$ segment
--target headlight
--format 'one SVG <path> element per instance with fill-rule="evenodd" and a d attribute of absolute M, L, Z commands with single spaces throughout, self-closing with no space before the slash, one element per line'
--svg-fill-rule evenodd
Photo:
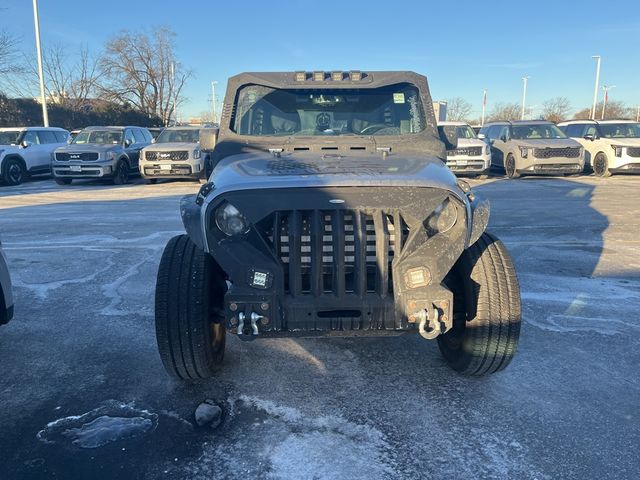
<path fill-rule="evenodd" d="M 485 145 L 484 150 L 485 148 L 485 152 L 483 152 L 487 155 L 490 154 L 491 150 L 490 149 L 490 145 L 486 144 L 488 145 Z"/>
<path fill-rule="evenodd" d="M 249 228 L 248 223 L 246 219 L 235 206 L 227 202 L 226 202 L 216 209 L 215 218 L 216 224 L 222 232 L 229 236 L 239 235 L 247 232 Z"/>
<path fill-rule="evenodd" d="M 107 151 L 105 154 L 105 159 L 109 160 L 113 160 L 115 157 L 115 152 L 111 151 Z"/>
<path fill-rule="evenodd" d="M 611 145 L 612 149 L 614 149 L 614 153 L 616 157 L 621 157 L 623 152 L 623 149 L 624 147 L 616 145 Z"/>
<path fill-rule="evenodd" d="M 201 157 L 201 153 L 199 149 L 195 149 L 193 152 L 193 158 L 195 159 L 199 159 Z"/>
<path fill-rule="evenodd" d="M 444 233 L 450 230 L 455 224 L 457 220 L 457 209 L 454 203 L 447 197 L 442 203 L 438 205 L 431 215 L 427 219 L 425 222 L 425 226 L 429 234 L 433 235 L 437 233 Z"/>
<path fill-rule="evenodd" d="M 520 149 L 521 157 L 523 158 L 527 158 L 528 156 L 528 148 L 526 147 L 519 147 Z"/>

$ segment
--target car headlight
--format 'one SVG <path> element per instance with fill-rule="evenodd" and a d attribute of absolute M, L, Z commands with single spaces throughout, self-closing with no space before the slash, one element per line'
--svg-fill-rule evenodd
<path fill-rule="evenodd" d="M 249 230 L 249 225 L 245 217 L 236 207 L 226 201 L 224 204 L 217 208 L 215 215 L 215 222 L 219 229 L 228 236 L 233 236 L 245 233 Z"/>
<path fill-rule="evenodd" d="M 624 147 L 616 145 L 611 145 L 612 148 L 616 157 L 621 157 L 623 152 L 623 149 Z"/>
<path fill-rule="evenodd" d="M 193 158 L 195 159 L 199 159 L 201 156 L 201 151 L 199 149 L 195 149 L 193 152 Z"/>
<path fill-rule="evenodd" d="M 490 154 L 491 150 L 490 149 L 490 145 L 486 144 L 484 148 L 484 152 L 486 155 Z"/>
<path fill-rule="evenodd" d="M 115 152 L 111 151 L 107 151 L 105 154 L 105 159 L 109 160 L 113 160 L 115 157 Z"/>
<path fill-rule="evenodd" d="M 528 148 L 526 147 L 519 147 L 520 149 L 521 157 L 523 158 L 527 158 L 528 156 Z"/>
<path fill-rule="evenodd" d="M 451 229 L 455 224 L 457 220 L 457 209 L 454 203 L 447 197 L 443 202 L 439 204 L 425 221 L 425 226 L 429 234 L 432 235 L 438 233 L 445 233 Z"/>

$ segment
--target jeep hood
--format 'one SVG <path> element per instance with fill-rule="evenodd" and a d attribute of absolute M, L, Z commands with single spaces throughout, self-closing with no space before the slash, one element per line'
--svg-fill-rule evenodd
<path fill-rule="evenodd" d="M 213 173 L 212 180 L 215 186 L 215 197 L 230 191 L 275 188 L 352 187 L 427 187 L 449 190 L 459 195 L 461 192 L 456 182 L 456 178 L 438 157 L 415 156 L 392 154 L 385 158 L 379 153 L 355 155 L 344 155 L 313 153 L 282 153 L 279 157 L 265 152 L 252 152 L 225 157 L 216 167 Z"/>
<path fill-rule="evenodd" d="M 582 147 L 579 143 L 572 139 L 569 138 L 565 139 L 513 139 L 512 141 L 518 145 L 518 146 L 534 148 L 549 148 Z"/>

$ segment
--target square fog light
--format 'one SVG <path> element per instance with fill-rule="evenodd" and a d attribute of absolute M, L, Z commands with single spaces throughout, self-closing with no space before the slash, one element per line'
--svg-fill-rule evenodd
<path fill-rule="evenodd" d="M 408 288 L 416 288 L 426 286 L 431 283 L 431 275 L 429 270 L 425 267 L 416 267 L 418 268 L 413 268 L 406 271 L 404 276 L 405 284 Z"/>
<path fill-rule="evenodd" d="M 267 289 L 271 287 L 272 281 L 272 274 L 266 270 L 250 269 L 248 273 L 248 282 L 250 286 L 255 288 L 262 289 Z"/>

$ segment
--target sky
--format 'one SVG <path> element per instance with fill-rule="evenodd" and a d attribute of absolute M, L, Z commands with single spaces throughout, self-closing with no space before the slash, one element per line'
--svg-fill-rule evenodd
<path fill-rule="evenodd" d="M 616 85 L 609 93 L 609 100 L 621 100 L 633 106 L 640 105 L 640 0 L 594 1 L 456 1 L 398 0 L 390 2 L 334 0 L 293 0 L 269 1 L 247 0 L 162 2 L 145 0 L 112 0 L 101 2 L 93 0 L 39 0 L 42 46 L 53 43 L 67 44 L 72 52 L 84 45 L 97 54 L 109 38 L 123 29 L 149 32 L 155 27 L 166 25 L 175 31 L 177 58 L 194 73 L 183 93 L 188 99 L 181 109 L 182 120 L 210 109 L 211 81 L 217 81 L 216 96 L 222 102 L 227 78 L 242 71 L 349 70 L 412 70 L 427 75 L 434 100 L 462 97 L 473 104 L 472 116 L 480 117 L 483 88 L 488 90 L 487 112 L 497 102 L 522 102 L 523 76 L 529 75 L 527 101 L 535 117 L 546 99 L 563 95 L 570 100 L 574 111 L 591 106 L 595 77 L 594 55 L 602 55 L 601 85 Z M 0 0 L 0 30 L 9 31 L 18 41 L 21 49 L 35 57 L 34 32 L 31 2 L 27 0 Z"/>

